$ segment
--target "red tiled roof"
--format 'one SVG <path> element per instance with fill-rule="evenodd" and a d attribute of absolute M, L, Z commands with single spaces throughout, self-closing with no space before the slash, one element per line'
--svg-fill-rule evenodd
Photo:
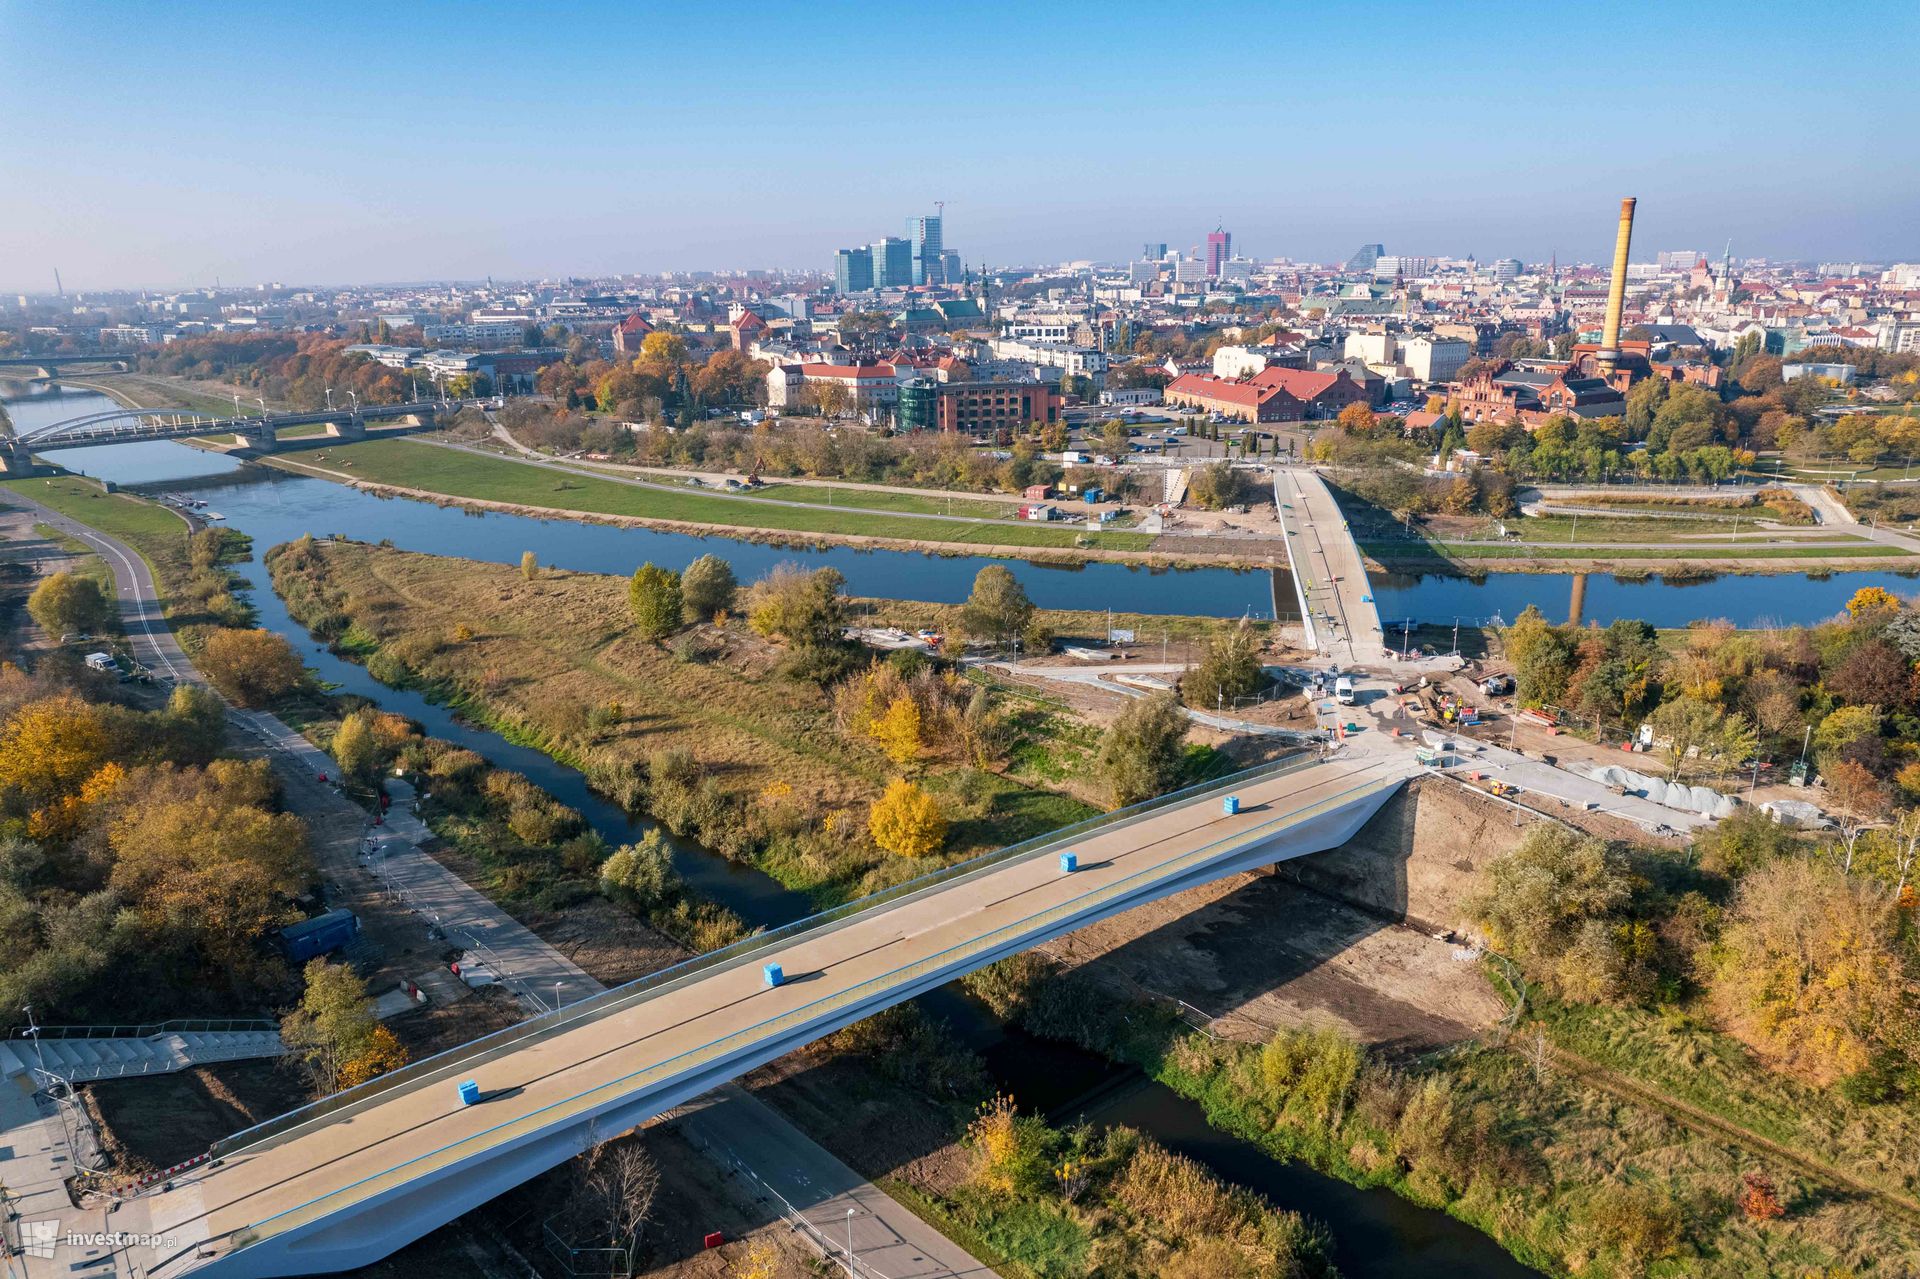
<path fill-rule="evenodd" d="M 1284 388 L 1259 385 L 1255 382 L 1244 382 L 1221 378 L 1207 374 L 1186 374 L 1176 379 L 1167 386 L 1163 394 L 1168 395 L 1184 394 L 1222 402 L 1252 407 L 1258 407 L 1284 392 Z"/>
<path fill-rule="evenodd" d="M 630 335 L 635 334 L 643 336 L 652 332 L 654 328 L 638 312 L 631 314 L 622 321 L 620 328 L 622 332 Z"/>
<path fill-rule="evenodd" d="M 767 328 L 767 322 L 752 311 L 745 311 L 734 324 L 735 330 L 744 331 Z"/>
<path fill-rule="evenodd" d="M 1282 389 L 1303 402 L 1310 401 L 1337 383 L 1342 374 L 1270 366 L 1251 378 L 1252 384 Z"/>

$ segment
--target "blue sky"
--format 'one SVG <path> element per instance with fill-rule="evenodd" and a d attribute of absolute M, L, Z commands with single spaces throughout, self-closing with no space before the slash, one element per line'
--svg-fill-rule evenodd
<path fill-rule="evenodd" d="M 1920 3 L 1270 4 L 645 4 L 75 3 L 68 0 L 0 0 L 0 289 L 46 289 L 57 265 L 70 288 L 275 280 L 313 283 L 826 264 L 834 248 L 902 232 L 905 217 L 946 200 L 949 247 L 993 264 L 1127 257 L 1148 239 L 1191 246 L 1222 219 L 1245 254 L 1332 261 L 1375 239 L 1397 252 L 1597 260 L 1609 247 L 1618 197 L 1640 197 L 1636 258 L 1674 247 L 1791 257 L 1920 259 Z"/>

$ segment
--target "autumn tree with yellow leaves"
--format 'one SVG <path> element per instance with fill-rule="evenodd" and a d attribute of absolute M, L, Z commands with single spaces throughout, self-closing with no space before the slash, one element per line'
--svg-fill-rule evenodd
<path fill-rule="evenodd" d="M 903 778 L 893 780 L 870 808 L 869 831 L 877 845 L 884 850 L 902 857 L 926 857 L 937 853 L 944 845 L 948 824 L 937 800 L 922 787 Z"/>

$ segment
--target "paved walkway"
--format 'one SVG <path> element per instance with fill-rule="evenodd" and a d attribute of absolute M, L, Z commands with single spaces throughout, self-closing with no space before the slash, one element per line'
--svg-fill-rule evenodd
<path fill-rule="evenodd" d="M 560 1028 L 470 1070 L 489 1103 L 461 1107 L 447 1083 L 376 1095 L 335 1121 L 268 1146 L 234 1152 L 167 1193 L 138 1201 L 149 1232 L 225 1245 L 232 1233 L 277 1217 L 277 1231 L 346 1211 L 384 1187 L 402 1185 L 485 1151 L 498 1151 L 517 1134 L 549 1129 L 635 1088 L 634 1072 L 657 1066 L 661 1081 L 725 1054 L 751 1051 L 750 1044 L 782 1043 L 833 1008 L 857 1007 L 1030 932 L 1045 932 L 1087 912 L 1089 894 L 1124 901 L 1150 883 L 1192 875 L 1205 859 L 1271 836 L 1277 823 L 1306 822 L 1381 795 L 1411 772 L 1408 760 L 1319 763 L 1247 780 L 1233 814 L 1206 800 L 1176 804 L 1088 834 L 1075 844 L 1084 859 L 1074 875 L 1062 875 L 1049 856 L 1016 859 L 823 930 L 793 936 L 777 953 L 792 980 L 767 988 L 756 964 L 717 968 L 590 1021 Z M 796 1181 L 803 1202 L 819 1206 L 820 1191 Z M 980 1273 L 970 1261 L 949 1271 Z"/>
<path fill-rule="evenodd" d="M 991 1275 L 984 1265 L 850 1169 L 760 1101 L 729 1084 L 724 1110 L 696 1109 L 682 1120 L 683 1130 L 699 1144 L 742 1152 L 751 1160 L 757 1143 L 738 1140 L 742 1132 L 762 1135 L 775 1159 L 755 1161 L 755 1175 L 811 1221 L 832 1221 L 855 1206 L 869 1222 L 855 1243 L 865 1260 L 868 1241 L 912 1241 L 919 1269 L 880 1268 L 893 1278 Z M 422 906 L 449 935 L 479 941 L 525 1002 L 536 1008 L 549 1005 L 557 982 L 563 1002 L 572 1002 L 605 988 L 419 847 L 429 832 L 411 810 L 411 787 L 398 787 L 389 822 L 376 831 L 366 866 Z M 317 861 L 328 878 L 354 873 L 369 830 L 367 814 L 318 779 L 337 771 L 330 758 L 272 714 L 229 707 L 229 721 L 269 749 L 293 808 L 308 820 Z M 0 1078 L 0 1179 L 25 1220 L 38 1210 L 61 1222 L 61 1230 L 94 1231 L 108 1220 L 100 1210 L 77 1214 L 63 1187 L 70 1166 L 56 1120 L 45 1115 L 29 1090 Z M 113 571 L 124 630 L 143 664 L 175 681 L 204 683 L 167 627 L 146 562 L 126 545 L 11 490 L 0 501 L 28 507 L 37 518 L 98 550 Z M 62 1263 L 104 1258 L 107 1249 L 62 1249 Z"/>

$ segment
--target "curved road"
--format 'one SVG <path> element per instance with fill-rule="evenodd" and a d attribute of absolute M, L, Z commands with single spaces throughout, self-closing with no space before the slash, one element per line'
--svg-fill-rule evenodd
<path fill-rule="evenodd" d="M 802 1215 L 824 1247 L 837 1238 L 851 1216 L 860 1260 L 902 1279 L 997 1279 L 993 1271 L 896 1200 L 859 1175 L 746 1090 L 731 1084 L 691 1104 L 679 1121 L 686 1137 L 725 1165 L 741 1168 Z M 423 852 L 398 847 L 386 855 L 396 863 L 409 852 L 418 860 L 411 886 L 417 897 L 433 894 L 443 916 L 487 938 L 489 951 L 524 985 L 543 992 L 564 981 L 575 999 L 601 985 Z M 96 550 L 112 571 L 124 630 L 144 664 L 176 683 L 205 684 L 166 623 L 155 583 L 144 559 L 124 543 L 38 502 L 17 489 L 0 489 L 0 502 L 26 508 L 40 521 Z M 332 767 L 331 759 L 273 715 L 228 706 L 228 719 L 239 729 L 266 743 L 283 779 L 300 798 L 296 807 L 315 824 L 316 850 L 323 860 L 352 862 L 368 817 L 316 779 Z M 344 850 L 335 850 L 320 823 L 345 811 Z M 103 1224 L 72 1218 L 67 1225 L 84 1233 Z"/>

